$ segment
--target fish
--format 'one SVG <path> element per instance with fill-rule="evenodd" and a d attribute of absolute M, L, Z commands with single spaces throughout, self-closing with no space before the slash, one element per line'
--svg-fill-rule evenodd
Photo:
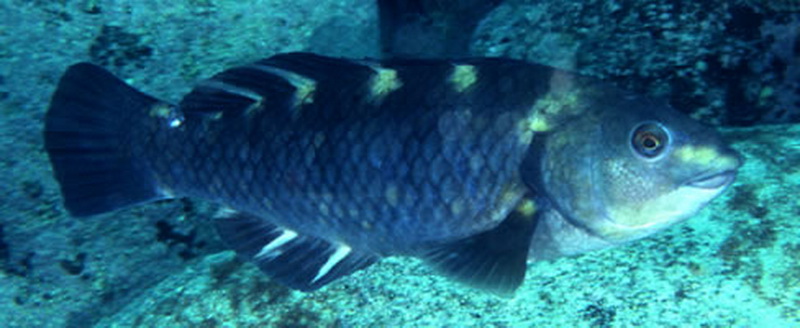
<path fill-rule="evenodd" d="M 418 257 L 447 277 L 498 295 L 513 295 L 524 280 L 529 263 L 627 244 L 686 220 L 723 192 L 734 180 L 742 161 L 713 130 L 672 109 L 665 103 L 627 92 L 607 83 L 543 65 L 503 58 L 355 60 L 299 52 L 281 54 L 223 71 L 200 83 L 176 104 L 140 92 L 100 66 L 82 62 L 69 67 L 59 81 L 44 119 L 44 145 L 68 212 L 75 217 L 89 217 L 159 200 L 189 197 L 211 201 L 220 207 L 212 220 L 222 240 L 242 258 L 254 264 L 275 281 L 296 290 L 313 291 L 390 256 Z"/>

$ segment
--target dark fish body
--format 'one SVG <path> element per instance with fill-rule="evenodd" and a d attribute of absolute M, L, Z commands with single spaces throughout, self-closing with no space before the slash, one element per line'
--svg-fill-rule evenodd
<path fill-rule="evenodd" d="M 540 66 L 526 66 L 524 72 L 508 61 L 483 60 L 474 67 L 487 81 L 509 79 L 508 85 L 475 82 L 476 93 L 460 92 L 446 80 L 456 66 L 446 62 L 425 62 L 415 65 L 355 63 L 306 55 L 280 56 L 222 73 L 187 96 L 174 111 L 185 118 L 178 128 L 170 128 L 168 120 L 155 120 L 138 135 L 160 135 L 154 144 L 142 148 L 141 158 L 148 158 L 163 189 L 178 195 L 218 200 L 229 207 L 268 218 L 272 222 L 383 255 L 409 252 L 423 243 L 465 237 L 487 229 L 502 221 L 524 192 L 517 173 L 532 135 L 520 123 L 531 110 L 531 102 L 547 88 L 541 80 L 538 87 L 527 76 L 541 76 L 550 72 Z M 253 94 L 241 98 L 244 104 L 213 103 L 219 97 L 241 96 L 237 88 Z M 177 154 L 174 158 L 164 158 L 163 153 Z M 294 77 L 299 88 L 291 84 Z"/>
<path fill-rule="evenodd" d="M 421 256 L 452 277 L 500 293 L 512 292 L 523 280 L 526 260 L 581 253 L 641 238 L 690 216 L 729 185 L 740 161 L 720 143 L 715 134 L 664 106 L 633 97 L 606 85 L 544 66 L 503 59 L 355 61 L 298 53 L 280 55 L 222 72 L 194 89 L 176 106 L 137 92 L 97 66 L 76 64 L 63 76 L 46 117 L 45 142 L 69 212 L 83 217 L 158 199 L 189 197 L 207 199 L 224 206 L 215 220 L 224 241 L 275 279 L 296 289 L 313 290 L 389 255 Z"/>

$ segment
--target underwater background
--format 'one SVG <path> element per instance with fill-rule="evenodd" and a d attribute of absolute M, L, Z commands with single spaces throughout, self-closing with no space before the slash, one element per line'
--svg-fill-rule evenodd
<path fill-rule="evenodd" d="M 717 127 L 746 160 L 734 185 L 697 216 L 654 237 L 614 249 L 530 265 L 525 283 L 513 299 L 500 298 L 445 280 L 413 258 L 390 258 L 313 293 L 295 292 L 272 282 L 252 265 L 242 263 L 220 243 L 208 221 L 214 207 L 194 200 L 170 201 L 80 220 L 66 214 L 43 147 L 42 121 L 51 93 L 66 67 L 81 60 L 103 65 L 136 87 L 160 98 L 176 101 L 198 81 L 231 66 L 244 64 L 281 52 L 302 51 L 357 58 L 381 56 L 376 4 L 372 0 L 138 0 L 0 0 L 0 289 L 0 327 L 632 327 L 800 327 L 800 139 L 800 5 L 795 1 L 592 0 L 568 2 L 553 0 L 508 0 L 497 5 L 480 23 L 470 41 L 472 55 L 525 59 L 608 79 L 625 88 L 667 99 L 674 107 Z"/>

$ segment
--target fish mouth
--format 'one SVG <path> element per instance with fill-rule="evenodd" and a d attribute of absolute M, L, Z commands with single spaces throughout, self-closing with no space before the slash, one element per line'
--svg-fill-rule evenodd
<path fill-rule="evenodd" d="M 728 185 L 733 182 L 736 176 L 736 171 L 732 170 L 728 170 L 709 174 L 703 174 L 696 177 L 688 181 L 686 185 L 697 188 L 704 189 L 718 189 Z"/>

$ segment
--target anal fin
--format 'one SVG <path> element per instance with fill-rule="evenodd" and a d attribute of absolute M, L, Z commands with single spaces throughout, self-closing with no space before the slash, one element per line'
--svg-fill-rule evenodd
<path fill-rule="evenodd" d="M 470 237 L 430 248 L 424 251 L 422 257 L 429 263 L 445 275 L 471 286 L 490 291 L 501 296 L 512 296 L 515 291 L 523 282 L 527 266 L 527 259 L 531 240 L 538 217 L 534 201 L 525 197 L 515 210 L 511 212 L 503 222 L 495 228 Z"/>
<path fill-rule="evenodd" d="M 303 291 L 313 291 L 337 279 L 369 266 L 378 260 L 377 256 L 360 252 L 344 244 L 336 243 L 320 238 L 301 234 L 295 231 L 277 226 L 259 217 L 239 212 L 226 211 L 214 220 L 218 231 L 223 240 L 242 257 L 252 262 L 273 279 L 291 288 Z"/>

